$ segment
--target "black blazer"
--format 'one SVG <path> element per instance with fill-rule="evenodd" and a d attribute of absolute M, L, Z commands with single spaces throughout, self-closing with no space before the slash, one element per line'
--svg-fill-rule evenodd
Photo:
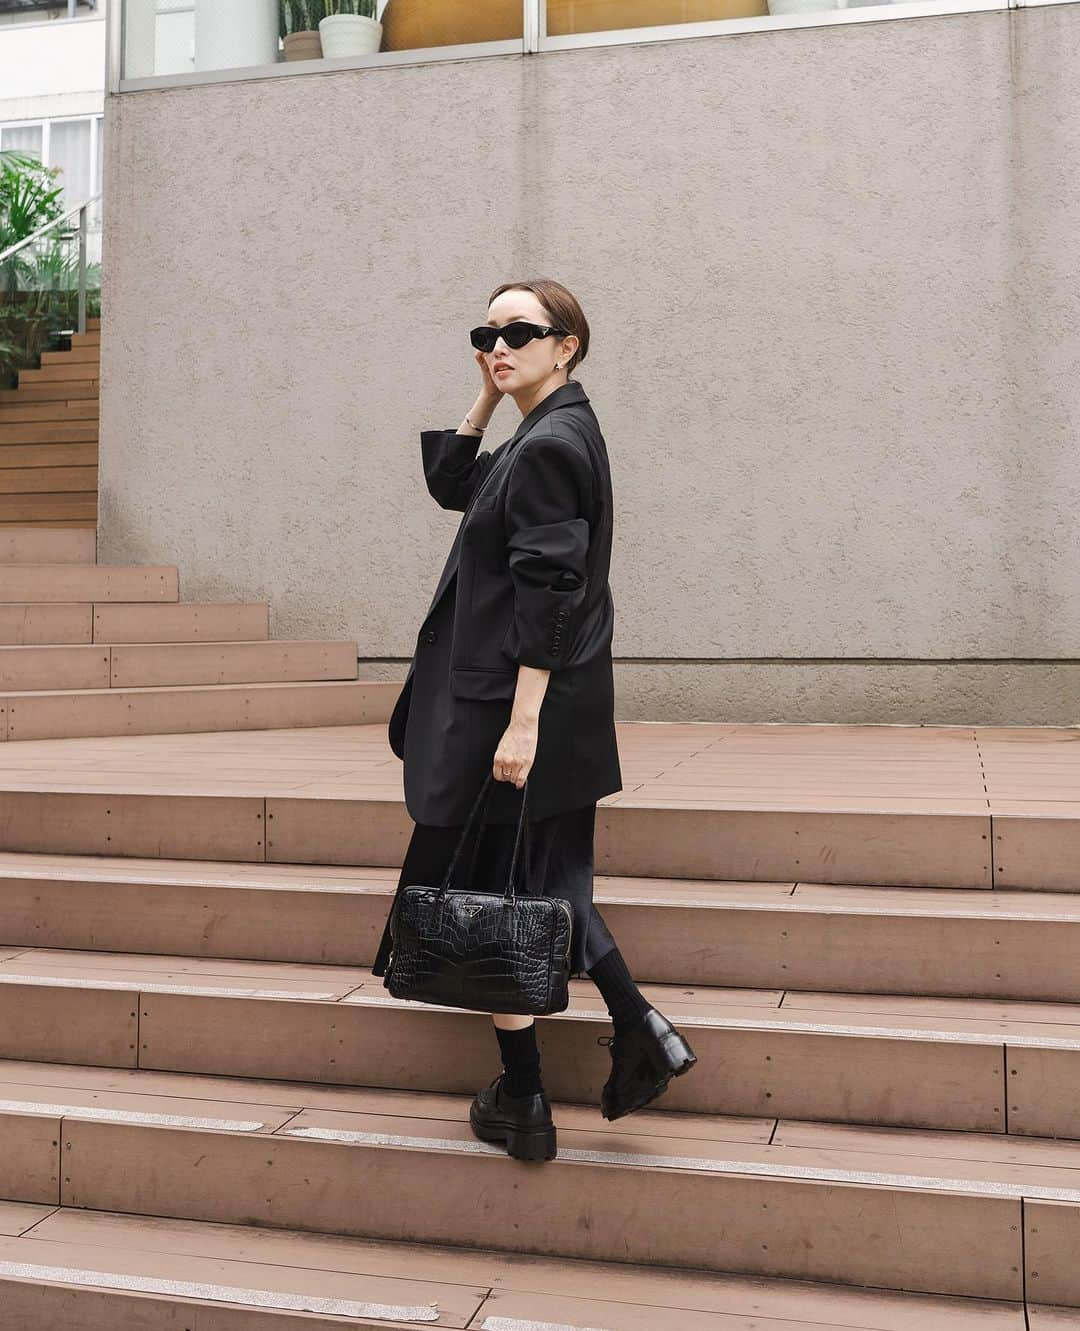
<path fill-rule="evenodd" d="M 416 651 L 432 650 L 433 620 L 449 631 L 449 681 L 438 691 L 439 725 L 417 745 L 412 736 L 405 771 L 406 805 L 414 822 L 446 826 L 463 822 L 486 774 L 491 771 L 495 748 L 509 721 L 520 663 L 552 671 L 540 713 L 537 752 L 529 777 L 529 817 L 536 820 L 585 805 L 623 788 L 614 724 L 614 694 L 611 649 L 614 609 L 608 581 L 612 536 L 612 492 L 606 445 L 582 384 L 569 380 L 537 404 L 522 420 L 512 437 L 490 453 L 476 451 L 481 438 L 444 430 L 421 431 L 422 460 L 428 490 L 442 507 L 465 513 L 418 635 Z M 387 726 L 391 749 L 405 761 L 405 723 L 412 699 L 416 654 Z M 517 822 L 522 793 L 510 782 L 495 782 L 488 807 L 488 822 Z"/>

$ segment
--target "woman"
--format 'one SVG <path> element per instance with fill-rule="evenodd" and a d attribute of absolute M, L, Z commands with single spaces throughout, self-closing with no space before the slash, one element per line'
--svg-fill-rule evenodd
<path fill-rule="evenodd" d="M 602 1113 L 611 1120 L 644 1107 L 697 1061 L 687 1042 L 638 989 L 592 898 L 596 800 L 623 788 L 616 741 L 611 651 L 613 607 L 608 581 L 612 533 L 611 483 L 605 442 L 583 387 L 568 374 L 588 353 L 589 327 L 576 297 L 554 280 L 500 285 L 489 298 L 487 323 L 470 331 L 483 386 L 458 429 L 420 432 L 427 488 L 442 507 L 465 513 L 418 637 L 416 651 L 388 726 L 391 748 L 404 763 L 405 800 L 415 825 L 397 886 L 440 882 L 477 793 L 489 773 L 495 778 L 477 848 L 475 880 L 502 884 L 507 878 L 526 777 L 530 848 L 523 890 L 566 898 L 572 905 L 571 973 L 586 973 L 598 986 L 613 1020 L 613 1037 L 602 1037 L 613 1063 L 601 1097 Z M 557 1135 L 542 1082 L 533 1016 L 493 1014 L 504 1069 L 473 1101 L 469 1117 L 476 1136 L 499 1141 L 518 1159 L 554 1159 Z M 490 454 L 476 449 L 497 404 L 509 393 L 524 418 L 512 437 Z M 384 977 L 391 944 L 390 909 L 372 973 Z"/>

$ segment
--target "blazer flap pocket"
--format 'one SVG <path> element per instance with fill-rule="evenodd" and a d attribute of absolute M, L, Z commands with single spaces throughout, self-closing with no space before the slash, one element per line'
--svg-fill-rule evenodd
<path fill-rule="evenodd" d="M 516 691 L 518 670 L 516 666 L 508 670 L 459 667 L 451 669 L 451 692 L 456 697 L 479 701 L 508 699 L 512 700 Z"/>

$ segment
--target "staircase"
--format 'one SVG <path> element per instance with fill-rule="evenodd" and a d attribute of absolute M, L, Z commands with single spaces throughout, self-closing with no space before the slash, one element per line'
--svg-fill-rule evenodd
<path fill-rule="evenodd" d="M 401 684 L 358 680 L 356 641 L 270 640 L 267 603 L 182 603 L 176 566 L 101 565 L 95 562 L 95 531 L 9 526 L 0 528 L 0 739 L 9 740 L 363 723 L 387 718 Z"/>
<path fill-rule="evenodd" d="M 42 352 L 40 369 L 21 369 L 17 388 L 0 390 L 0 530 L 11 524 L 95 530 L 97 521 L 100 319 L 87 319 L 87 333 L 72 335 L 70 350 Z"/>
<path fill-rule="evenodd" d="M 159 698 L 130 711 L 177 724 L 134 732 L 52 727 L 65 738 L 9 734 L 0 763 L 0 1331 L 179 1331 L 441 1326 L 493 1331 L 1051 1331 L 1080 1325 L 1080 732 L 1054 729 L 619 724 L 625 788 L 598 809 L 596 899 L 647 996 L 685 1032 L 700 1061 L 648 1109 L 608 1124 L 597 1110 L 609 1055 L 595 1041 L 611 1027 L 592 982 L 572 980 L 570 1008 L 538 1022 L 544 1075 L 560 1136 L 556 1161 L 527 1164 L 471 1137 L 467 1105 L 500 1068 L 488 1015 L 394 1000 L 369 970 L 411 826 L 384 726 L 398 683 L 369 703 L 359 680 L 295 683 L 294 688 L 338 688 L 368 714 L 245 725 L 200 708 L 200 691 L 285 686 L 182 680 L 195 668 L 252 669 L 221 642 L 133 641 L 135 617 L 90 647 L 121 665 L 106 687 L 51 692 Z M 56 550 L 10 538 L 0 584 L 39 599 L 43 587 L 97 589 L 93 564 L 70 562 L 90 583 L 66 582 Z M 139 570 L 144 585 L 175 589 L 163 570 Z M 128 596 L 136 572 L 115 572 Z M 83 700 L 67 716 L 98 714 Z"/>

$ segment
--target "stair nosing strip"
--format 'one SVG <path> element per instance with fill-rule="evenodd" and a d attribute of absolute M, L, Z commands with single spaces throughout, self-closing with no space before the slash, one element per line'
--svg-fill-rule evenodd
<path fill-rule="evenodd" d="M 265 1291 L 247 1288 L 100 1271 L 4 1261 L 0 1261 L 0 1277 L 120 1289 L 136 1293 L 169 1294 L 179 1297 L 271 1308 L 276 1310 L 324 1313 L 328 1315 L 377 1318 L 387 1320 L 429 1322 L 438 1321 L 440 1316 L 436 1302 L 426 1305 L 396 1305 Z"/>
<path fill-rule="evenodd" d="M 595 1163 L 755 1176 L 761 1174 L 782 1179 L 835 1182 L 919 1190 L 977 1193 L 1013 1199 L 1026 1198 L 1080 1203 L 1080 1189 L 1054 1188 L 977 1180 L 811 1166 L 693 1156 L 662 1156 L 633 1152 L 620 1152 L 558 1146 L 556 1159 Z M 506 1157 L 504 1146 L 486 1141 L 313 1127 L 284 1128 L 271 1135 L 279 1138 L 287 1136 L 357 1145 L 407 1147 Z"/>
<path fill-rule="evenodd" d="M 151 1126 L 182 1127 L 227 1132 L 257 1132 L 268 1125 L 263 1120 L 239 1120 L 116 1109 L 36 1101 L 0 1100 L 0 1114 L 6 1113 L 27 1116 L 73 1118 L 112 1122 L 141 1124 Z"/>

